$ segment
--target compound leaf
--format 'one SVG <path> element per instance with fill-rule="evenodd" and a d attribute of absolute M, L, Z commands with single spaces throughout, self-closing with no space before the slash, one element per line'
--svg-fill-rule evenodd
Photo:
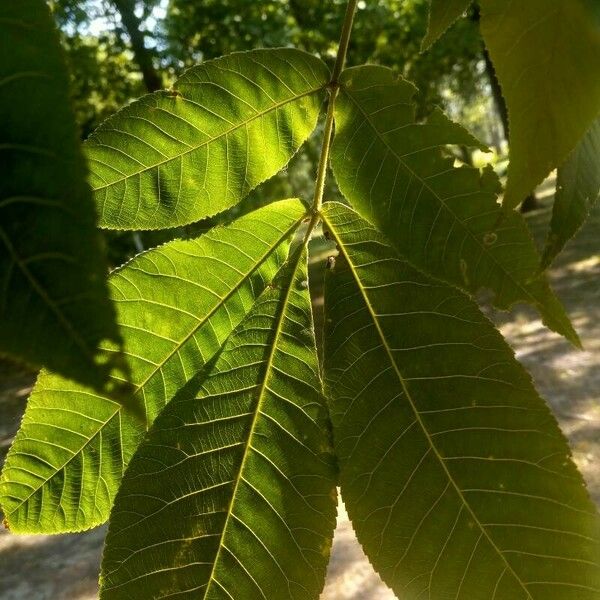
<path fill-rule="evenodd" d="M 195 240 L 171 242 L 139 256 L 111 275 L 109 282 L 122 330 L 137 401 L 143 405 L 149 424 L 158 413 L 219 349 L 232 330 L 242 319 L 285 260 L 290 238 L 304 216 L 305 209 L 299 200 L 288 200 L 273 204 L 242 217 L 230 225 L 216 228 Z M 9 525 L 14 532 L 51 533 L 82 530 L 99 524 L 106 520 L 124 469 L 143 433 L 143 427 L 115 403 L 91 390 L 43 371 L 30 398 L 22 425 L 9 452 L 0 482 L 0 499 Z"/>
<path fill-rule="evenodd" d="M 385 67 L 365 66 L 346 70 L 341 77 L 342 88 L 336 104 L 336 133 L 332 153 L 332 165 L 340 190 L 356 210 L 376 225 L 411 262 L 428 273 L 474 293 L 484 287 L 495 291 L 494 304 L 502 310 L 518 302 L 528 302 L 539 309 L 547 325 L 578 345 L 579 340 L 562 306 L 549 287 L 544 275 L 539 273 L 539 257 L 522 216 L 514 212 L 504 215 L 496 200 L 500 188 L 497 176 L 489 167 L 483 171 L 466 166 L 454 169 L 453 158 L 444 157 L 441 148 L 448 143 L 482 147 L 469 133 L 437 109 L 425 123 L 416 123 L 413 100 L 415 87 Z"/>
<path fill-rule="evenodd" d="M 508 209 L 515 207 L 555 168 L 562 164 L 600 112 L 600 79 L 597 74 L 600 63 L 600 12 L 596 0 L 529 0 L 525 2 L 507 2 L 503 0 L 482 0 L 481 27 L 482 33 L 495 67 L 507 104 L 510 122 L 510 160 L 504 205 Z"/>
<path fill-rule="evenodd" d="M 429 20 L 427 33 L 422 42 L 422 51 L 426 50 L 437 40 L 441 37 L 450 26 L 464 14 L 472 2 L 472 0 L 430 0 Z"/>
<path fill-rule="evenodd" d="M 555 420 L 504 340 L 468 297 L 455 288 L 423 275 L 397 254 L 379 233 L 349 208 L 339 204 L 325 204 L 324 221 L 341 253 L 326 279 L 325 385 L 330 402 L 342 495 L 357 534 L 375 568 L 400 597 L 407 600 L 453 598 L 457 600 L 598 600 L 600 593 L 600 520 Z"/>
<path fill-rule="evenodd" d="M 543 254 L 542 264 L 544 268 L 548 267 L 565 245 L 577 232 L 585 221 L 594 205 L 600 196 L 600 118 L 594 122 L 592 127 L 567 160 L 558 170 L 556 191 L 550 228 L 550 233 Z"/>
<path fill-rule="evenodd" d="M 91 183 L 99 209 L 101 227 L 120 229 L 157 229 L 190 223 L 215 214 L 236 204 L 257 185 L 280 170 L 314 130 L 329 76 L 326 66 L 317 58 L 295 49 L 271 49 L 236 53 L 193 67 L 177 80 L 172 89 L 147 95 L 122 110 L 103 123 L 86 142 L 85 147 L 91 166 Z"/>
<path fill-rule="evenodd" d="M 106 365 L 99 360 L 99 343 L 106 340 L 120 345 L 120 338 L 106 284 L 107 269 L 95 223 L 96 217 L 69 97 L 69 80 L 58 38 L 46 3 L 42 0 L 24 0 L 17 2 L 2 2 L 0 9 L 0 110 L 2 117 L 0 132 L 0 351 L 38 367 L 42 365 L 100 389 L 104 388 L 113 369 L 122 373 L 121 359 L 116 355 Z"/>
<path fill-rule="evenodd" d="M 335 474 L 315 345 L 307 280 L 306 249 L 299 247 L 269 290 L 265 291 L 235 333 L 231 336 L 196 396 L 173 401 L 156 421 L 149 435 L 130 463 L 111 516 L 101 575 L 101 598 L 162 597 L 250 599 L 317 599 L 322 588 L 335 521 Z"/>

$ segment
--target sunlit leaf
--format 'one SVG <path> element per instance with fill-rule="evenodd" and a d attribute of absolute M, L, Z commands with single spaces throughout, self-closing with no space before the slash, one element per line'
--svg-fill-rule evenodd
<path fill-rule="evenodd" d="M 236 204 L 257 185 L 280 170 L 313 131 L 324 96 L 324 88 L 328 80 L 328 69 L 319 59 L 295 49 L 275 49 L 236 53 L 192 67 L 176 81 L 172 90 L 158 92 L 143 97 L 104 122 L 86 142 L 85 147 L 91 167 L 91 183 L 99 209 L 100 226 L 119 229 L 155 229 L 190 223 L 215 214 Z"/>
<path fill-rule="evenodd" d="M 253 598 L 317 600 L 323 585 L 335 521 L 335 478 L 313 332 L 305 248 L 295 252 L 270 289 L 265 292 L 228 342 L 196 395 L 172 402 L 159 418 L 131 462 L 111 516 L 101 576 L 101 598 L 111 599 L 183 597 L 202 599 L 221 598 L 248 600 Z"/>
<path fill-rule="evenodd" d="M 305 209 L 298 200 L 287 200 L 267 206 L 241 218 L 231 225 L 216 228 L 196 240 L 171 242 L 139 256 L 111 276 L 110 287 L 117 310 L 135 390 L 135 399 L 144 407 L 149 424 L 158 413 L 219 349 L 231 331 L 242 319 L 263 290 L 271 281 L 286 256 L 290 238 L 304 216 Z M 106 520 L 125 467 L 143 433 L 143 428 L 135 419 L 121 411 L 119 405 L 89 389 L 43 371 L 30 398 L 23 422 L 7 458 L 0 482 L 0 501 L 11 529 L 16 532 L 60 532 L 86 529 Z"/>
<path fill-rule="evenodd" d="M 384 67 L 366 66 L 348 69 L 342 76 L 342 87 L 336 106 L 336 134 L 331 162 L 341 192 L 362 215 L 372 221 L 412 263 L 429 273 L 473 293 L 485 288 L 495 292 L 494 305 L 505 310 L 520 301 L 537 306 L 548 326 L 578 345 L 578 338 L 562 306 L 550 289 L 544 275 L 538 274 L 540 260 L 522 215 L 513 212 L 504 216 L 496 198 L 500 188 L 497 176 L 490 168 L 480 171 L 469 166 L 453 167 L 454 159 L 443 156 L 442 149 L 447 144 L 482 146 L 469 133 L 437 109 L 425 123 L 416 123 L 413 99 L 415 87 Z"/>
<path fill-rule="evenodd" d="M 453 598 L 457 600 L 596 600 L 600 593 L 600 521 L 556 422 L 502 337 L 467 296 L 457 289 L 423 275 L 398 256 L 376 230 L 348 207 L 334 203 L 324 205 L 324 224 L 341 253 L 326 279 L 325 384 L 330 400 L 342 495 L 356 533 L 372 564 L 402 600 Z"/>
<path fill-rule="evenodd" d="M 16 2 L 2 2 L 0 6 L 0 235 L 0 353 L 11 355 L 36 367 L 43 366 L 101 389 L 106 384 L 111 369 L 121 370 L 118 355 L 103 365 L 97 351 L 101 341 L 110 341 L 119 346 L 120 338 L 105 282 L 106 266 L 99 238 L 95 228 L 95 208 L 86 179 L 86 170 L 70 105 L 68 86 L 69 80 L 59 42 L 47 5 L 43 0 L 20 0 Z"/>

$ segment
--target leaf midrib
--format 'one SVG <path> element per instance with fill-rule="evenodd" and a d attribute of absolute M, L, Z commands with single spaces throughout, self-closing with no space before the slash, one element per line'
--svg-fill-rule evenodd
<path fill-rule="evenodd" d="M 273 360 L 278 347 L 278 343 L 282 330 L 282 326 L 289 302 L 294 281 L 306 250 L 304 246 L 297 250 L 298 257 L 289 278 L 289 283 L 278 315 L 276 328 L 269 354 L 265 367 L 264 374 L 259 390 L 255 408 L 245 445 L 244 445 L 242 461 L 235 479 L 234 487 L 219 541 L 217 551 L 205 591 L 202 600 L 207 600 L 210 589 L 213 582 L 219 583 L 215 575 L 221 552 L 224 547 L 224 543 L 229 523 L 233 510 L 240 482 L 241 482 L 254 433 L 260 415 L 265 393 L 268 387 L 269 379 L 273 371 Z"/>
<path fill-rule="evenodd" d="M 269 249 L 239 281 L 207 315 L 204 319 L 196 324 L 192 330 L 169 354 L 163 361 L 156 366 L 151 375 L 146 378 L 143 383 L 136 386 L 132 395 L 138 394 L 148 382 L 172 357 L 179 349 L 185 345 L 198 330 L 206 324 L 216 311 L 220 309 L 225 303 L 260 267 L 267 259 L 292 232 L 297 229 L 302 220 L 307 217 L 305 212 L 279 238 Z M 106 397 L 96 396 L 103 400 L 113 403 L 116 407 L 113 413 L 108 417 L 104 421 L 94 434 L 83 444 L 79 450 L 62 465 L 56 468 L 51 476 L 42 481 L 34 490 L 11 511 L 7 513 L 7 517 L 12 515 L 17 511 L 32 497 L 36 494 L 58 473 L 67 468 L 70 463 L 83 452 L 88 445 L 92 443 L 114 417 L 121 412 L 122 406 Z M 66 533 L 81 531 L 74 527 L 61 530 Z M 103 521 L 94 521 L 88 525 L 91 527 Z M 122 448 L 122 438 L 120 442 Z"/>
<path fill-rule="evenodd" d="M 344 256 L 363 299 L 393 369 L 399 381 L 413 413 L 432 451 L 462 503 L 472 517 L 482 533 L 496 552 L 505 566 L 510 572 L 525 592 L 529 600 L 533 600 L 531 594 L 490 536 L 485 528 L 473 510 L 449 471 L 442 457 L 430 436 L 418 410 L 413 400 L 407 384 L 395 360 L 384 333 L 382 329 L 358 274 L 333 224 L 328 221 L 325 215 L 321 216 L 334 237 L 340 251 Z"/>
<path fill-rule="evenodd" d="M 188 154 L 197 151 L 201 148 L 210 144 L 253 122 L 286 105 L 326 89 L 326 82 L 320 86 L 289 98 L 283 101 L 274 104 L 266 110 L 258 112 L 248 119 L 244 120 L 213 137 L 211 137 L 199 144 L 191 147 L 182 152 L 163 160 L 133 172 L 108 183 L 92 188 L 94 192 L 107 189 L 129 179 L 173 161 L 179 159 Z M 96 144 L 96 137 L 92 137 L 84 146 L 88 145 L 92 147 Z M 98 162 L 95 158 L 86 154 L 88 160 Z M 187 99 L 182 96 L 184 101 Z"/>

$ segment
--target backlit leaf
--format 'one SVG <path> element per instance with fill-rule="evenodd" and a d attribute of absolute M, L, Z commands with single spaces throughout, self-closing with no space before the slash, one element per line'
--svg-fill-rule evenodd
<path fill-rule="evenodd" d="M 290 238 L 304 216 L 306 210 L 298 200 L 287 200 L 267 206 L 245 216 L 228 226 L 216 228 L 196 240 L 171 242 L 139 256 L 111 275 L 110 284 L 125 342 L 125 350 L 135 388 L 135 399 L 143 406 L 149 423 L 189 380 L 210 360 L 274 276 L 286 256 Z M 106 520 L 125 467 L 144 431 L 137 421 L 121 411 L 119 405 L 89 389 L 43 371 L 30 398 L 23 422 L 7 458 L 0 482 L 0 501 L 11 529 L 16 532 L 61 532 L 87 529 Z"/>
<path fill-rule="evenodd" d="M 486 287 L 495 293 L 494 305 L 505 310 L 520 301 L 537 306 L 548 326 L 578 345 L 578 338 L 562 306 L 550 289 L 544 275 L 538 274 L 540 260 L 522 215 L 512 212 L 504 216 L 496 198 L 500 188 L 497 176 L 490 168 L 480 171 L 469 166 L 453 167 L 453 158 L 443 157 L 442 148 L 448 144 L 481 145 L 469 133 L 437 109 L 425 123 L 415 122 L 414 87 L 385 67 L 365 66 L 346 70 L 341 78 L 342 87 L 336 106 L 336 135 L 333 146 L 332 165 L 341 191 L 356 210 L 376 225 L 413 264 L 434 276 L 443 279 L 472 293 Z"/>
<path fill-rule="evenodd" d="M 101 576 L 101 599 L 181 597 L 203 599 L 317 599 L 323 586 L 335 520 L 335 478 L 313 332 L 305 248 L 295 252 L 270 289 L 265 292 L 225 346 L 197 395 L 172 402 L 159 418 L 131 462 L 111 516 Z"/>
<path fill-rule="evenodd" d="M 507 344 L 469 298 L 457 289 L 423 275 L 398 256 L 376 230 L 349 208 L 335 203 L 324 205 L 324 222 L 341 253 L 326 279 L 325 386 L 330 400 L 342 495 L 356 533 L 373 565 L 402 600 L 451 598 L 457 600 L 598 600 L 600 593 L 600 521 L 556 422 Z"/>
<path fill-rule="evenodd" d="M 257 185 L 280 170 L 289 160 L 314 129 L 324 96 L 324 89 L 329 77 L 326 66 L 318 58 L 294 49 L 272 49 L 236 53 L 192 67 L 175 83 L 172 90 L 158 92 L 143 97 L 104 122 L 86 142 L 85 147 L 91 167 L 91 181 L 98 207 L 101 227 L 120 229 L 155 229 L 190 223 L 215 214 L 235 205 Z"/>
<path fill-rule="evenodd" d="M 561 165 L 600 113 L 600 79 L 598 72 L 600 61 L 600 11 L 596 0 L 530 0 L 519 2 L 508 2 L 504 0 L 482 0 L 481 28 L 508 106 L 510 125 L 510 160 L 504 204 L 507 209 L 517 206 L 555 168 Z"/>

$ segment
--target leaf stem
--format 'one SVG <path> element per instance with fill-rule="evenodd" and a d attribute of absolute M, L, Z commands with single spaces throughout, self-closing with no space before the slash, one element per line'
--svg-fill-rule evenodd
<path fill-rule="evenodd" d="M 312 207 L 314 215 L 318 215 L 322 205 L 328 164 L 334 124 L 334 105 L 338 92 L 337 86 L 329 90 L 329 97 L 321 150 L 316 180 Z"/>
<path fill-rule="evenodd" d="M 313 217 L 309 226 L 309 232 L 317 221 L 322 205 L 334 123 L 334 107 L 339 88 L 338 80 L 345 63 L 354 17 L 358 0 L 349 0 L 347 5 L 337 54 L 329 85 L 329 96 L 322 144 L 317 173 L 312 207 Z"/>
<path fill-rule="evenodd" d="M 333 70 L 331 80 L 331 84 L 337 87 L 339 77 L 341 73 L 345 63 L 353 22 L 358 0 L 349 0 L 348 2 L 337 53 L 336 60 Z"/>

